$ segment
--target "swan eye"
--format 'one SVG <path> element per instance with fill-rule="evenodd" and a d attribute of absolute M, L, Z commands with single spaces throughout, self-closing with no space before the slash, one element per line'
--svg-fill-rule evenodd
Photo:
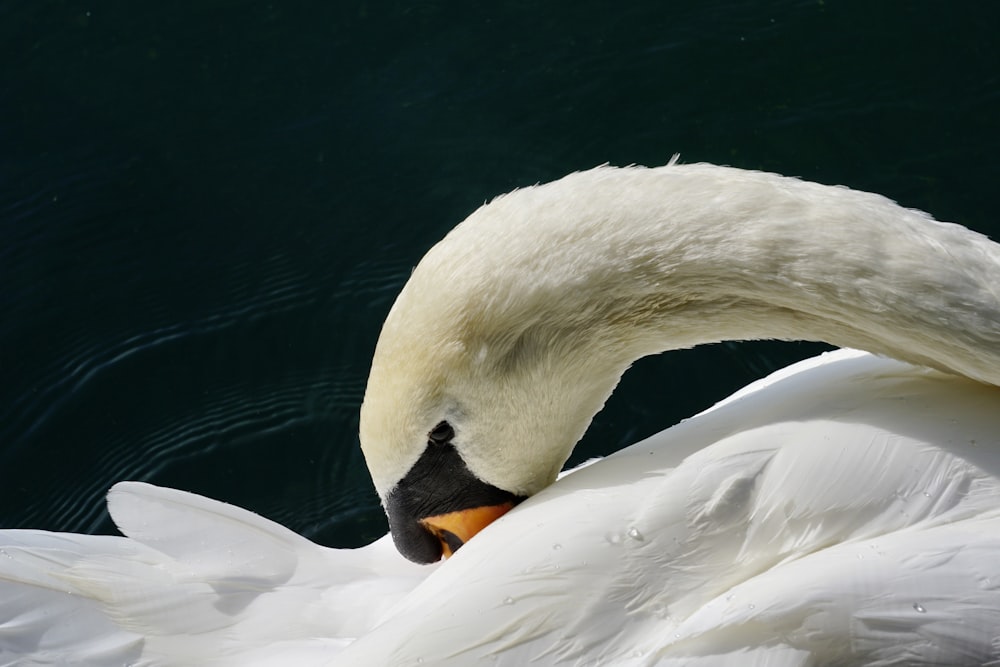
<path fill-rule="evenodd" d="M 446 444 L 452 440 L 455 434 L 451 425 L 446 421 L 442 421 L 433 428 L 428 434 L 429 442 L 437 444 Z"/>

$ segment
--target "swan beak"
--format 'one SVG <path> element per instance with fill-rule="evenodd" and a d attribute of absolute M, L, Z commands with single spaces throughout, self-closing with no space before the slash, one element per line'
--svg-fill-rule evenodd
<path fill-rule="evenodd" d="M 467 509 L 421 519 L 419 523 L 441 541 L 443 558 L 448 558 L 459 548 L 481 530 L 507 512 L 515 506 L 515 502 L 505 502 L 500 504 Z"/>

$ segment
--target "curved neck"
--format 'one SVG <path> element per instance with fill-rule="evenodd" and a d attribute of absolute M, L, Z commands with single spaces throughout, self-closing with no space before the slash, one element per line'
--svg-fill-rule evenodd
<path fill-rule="evenodd" d="M 982 235 L 899 206 L 881 196 L 764 173 L 704 165 L 671 165 L 656 169 L 596 169 L 498 199 L 469 218 L 480 235 L 496 220 L 494 235 L 510 237 L 502 251 L 478 258 L 490 275 L 474 282 L 481 297 L 485 282 L 500 292 L 509 288 L 496 275 L 516 276 L 524 309 L 510 318 L 530 321 L 532 304 L 547 303 L 546 320 L 587 332 L 605 349 L 609 338 L 622 349 L 621 368 L 639 356 L 723 340 L 754 339 L 816 340 L 865 350 L 1000 385 L 1000 247 Z M 510 229 L 511 218 L 524 224 L 519 233 Z"/>
<path fill-rule="evenodd" d="M 1000 386 L 1000 247 L 981 235 L 901 207 L 880 196 L 763 173 L 703 165 L 670 165 L 660 168 L 596 169 L 502 196 L 474 213 L 424 256 L 387 317 L 375 354 L 361 417 L 361 438 L 377 488 L 384 498 L 424 451 L 428 431 L 444 419 L 454 428 L 462 459 L 476 478 L 519 495 L 530 495 L 550 483 L 629 365 L 640 356 L 724 340 L 755 339 L 815 340 L 862 349 Z"/>

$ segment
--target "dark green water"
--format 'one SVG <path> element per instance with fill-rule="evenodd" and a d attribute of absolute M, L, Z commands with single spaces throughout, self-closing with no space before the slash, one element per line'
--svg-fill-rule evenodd
<path fill-rule="evenodd" d="M 686 161 L 715 161 L 881 192 L 904 204 L 1000 237 L 993 204 L 1000 148 L 1000 4 L 924 2 L 557 2 L 431 3 L 183 1 L 164 3 L 18 1 L 0 6 L 0 526 L 109 532 L 102 495 L 115 480 L 140 479 L 202 493 L 253 509 L 328 545 L 356 545 L 382 534 L 386 528 L 357 446 L 357 412 L 380 323 L 413 265 L 430 245 L 482 202 L 502 192 L 605 162 L 661 164 L 678 151 Z M 609 453 L 706 407 L 751 380 L 822 347 L 761 343 L 724 345 L 645 360 L 632 370 L 574 457 Z"/>

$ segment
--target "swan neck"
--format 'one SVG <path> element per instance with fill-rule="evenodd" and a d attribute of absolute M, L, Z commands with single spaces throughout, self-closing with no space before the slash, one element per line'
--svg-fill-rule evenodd
<path fill-rule="evenodd" d="M 531 285 L 525 304 L 547 304 L 549 325 L 592 332 L 591 345 L 580 346 L 589 356 L 594 348 L 622 350 L 615 363 L 623 369 L 637 357 L 666 350 L 738 339 L 812 340 L 856 348 L 1000 385 L 1000 247 L 978 233 L 899 206 L 882 196 L 767 174 L 703 165 L 674 165 L 657 169 L 594 170 L 528 192 L 531 257 L 492 257 Z M 570 209 L 553 205 L 551 187 L 573 190 L 562 198 Z"/>

